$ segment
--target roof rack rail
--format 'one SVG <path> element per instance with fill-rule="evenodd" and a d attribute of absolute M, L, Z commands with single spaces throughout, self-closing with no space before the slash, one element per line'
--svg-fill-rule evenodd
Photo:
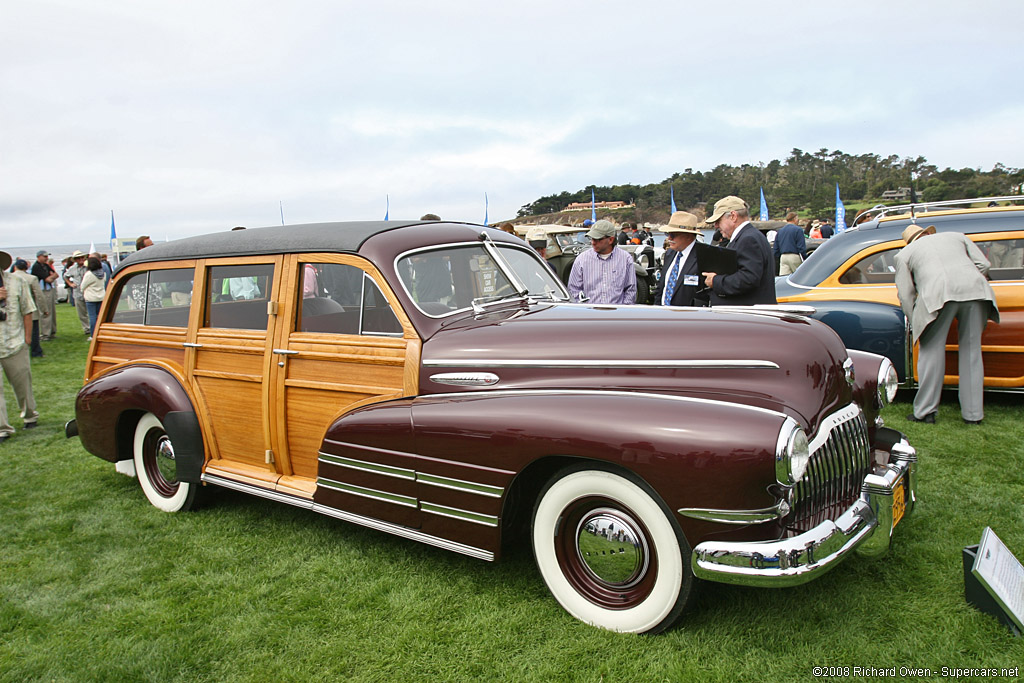
<path fill-rule="evenodd" d="M 914 203 L 889 206 L 880 204 L 865 210 L 856 216 L 853 226 L 874 219 L 879 219 L 889 214 L 896 213 L 910 213 L 913 218 L 916 213 L 945 208 L 950 208 L 968 204 L 975 204 L 983 202 L 991 203 L 1005 201 L 1024 201 L 1024 195 L 1001 196 Z"/>

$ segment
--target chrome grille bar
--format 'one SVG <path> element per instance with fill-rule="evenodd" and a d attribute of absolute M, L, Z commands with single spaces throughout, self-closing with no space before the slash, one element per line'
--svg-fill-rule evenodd
<path fill-rule="evenodd" d="M 860 492 L 862 479 L 869 472 L 870 454 L 866 421 L 861 410 L 847 411 L 841 420 L 832 420 L 831 428 L 827 435 L 820 435 L 814 441 L 820 444 L 811 456 L 807 472 L 802 480 L 796 485 L 793 498 L 793 515 L 789 524 L 795 532 L 802 531 L 836 515 L 850 505 Z"/>

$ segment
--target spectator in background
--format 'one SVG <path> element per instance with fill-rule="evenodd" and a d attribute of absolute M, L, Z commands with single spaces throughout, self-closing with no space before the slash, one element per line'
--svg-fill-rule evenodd
<path fill-rule="evenodd" d="M 59 276 L 50 261 L 49 253 L 41 249 L 37 254 L 37 261 L 32 265 L 31 274 L 37 278 L 41 291 L 38 306 L 40 310 L 40 341 L 51 341 L 56 335 L 56 307 L 57 297 L 56 282 Z"/>
<path fill-rule="evenodd" d="M 628 252 L 616 246 L 616 231 L 613 222 L 603 219 L 596 222 L 585 235 L 591 240 L 592 250 L 582 251 L 573 263 L 568 284 L 571 300 L 581 301 L 583 297 L 588 298 L 590 303 L 609 304 L 632 304 L 636 302 L 636 277 L 632 258 Z"/>
<path fill-rule="evenodd" d="M 546 258 L 546 254 L 548 246 L 548 236 L 546 230 L 540 226 L 536 226 L 527 231 L 526 240 L 529 244 L 545 262 L 554 273 L 555 266 Z"/>
<path fill-rule="evenodd" d="M 748 204 L 737 196 L 728 196 L 715 203 L 713 214 L 706 220 L 707 224 L 716 227 L 730 241 L 726 248 L 737 252 L 737 269 L 734 273 L 720 274 L 713 272 L 704 272 L 705 283 L 711 290 L 711 305 L 739 305 L 776 304 L 774 277 L 775 270 L 772 249 L 764 235 L 751 224 Z"/>
<path fill-rule="evenodd" d="M 706 291 L 701 285 L 699 269 L 693 244 L 701 233 L 697 228 L 698 220 L 696 216 L 687 212 L 678 211 L 672 214 L 668 225 L 662 227 L 665 237 L 666 248 L 662 272 L 655 291 L 655 304 L 670 306 L 708 306 Z"/>
<path fill-rule="evenodd" d="M 834 233 L 834 229 L 830 222 L 830 219 L 826 218 L 821 222 L 821 225 L 819 226 L 820 234 L 821 238 L 828 239 L 832 237 Z"/>
<path fill-rule="evenodd" d="M 12 262 L 11 256 L 5 252 L 0 251 L 0 310 L 3 314 L 0 318 L 0 365 L 14 391 L 26 429 L 34 428 L 39 418 L 32 389 L 29 347 L 31 340 L 31 328 L 32 314 L 35 309 L 29 289 L 23 281 L 5 272 Z M 0 383 L 0 442 L 5 441 L 16 432 L 9 422 L 2 381 Z"/>
<path fill-rule="evenodd" d="M 39 307 L 42 296 L 39 280 L 28 272 L 28 263 L 23 259 L 19 258 L 14 261 L 13 275 L 25 283 L 30 292 L 33 303 L 37 308 L 32 314 L 32 326 L 30 346 L 30 356 L 35 357 L 43 357 L 44 354 L 40 344 L 40 324 L 39 320 L 40 314 Z"/>
<path fill-rule="evenodd" d="M 441 220 L 439 216 L 435 214 L 431 213 L 427 213 L 422 216 L 420 220 L 425 221 L 439 221 Z"/>
<path fill-rule="evenodd" d="M 999 323 L 999 315 L 993 290 L 986 279 L 990 264 L 977 246 L 963 234 L 951 232 L 936 234 L 934 226 L 909 225 L 902 233 L 906 246 L 897 253 L 895 282 L 901 306 L 911 325 L 913 343 L 920 342 L 917 366 L 919 387 L 913 403 L 914 409 L 906 418 L 914 422 L 934 423 L 945 375 L 947 337 L 954 319 L 958 324 L 959 399 L 962 417 L 966 424 L 981 424 L 983 417 L 983 394 L 984 374 L 981 337 L 988 320 Z"/>
<path fill-rule="evenodd" d="M 507 233 L 512 235 L 516 235 L 515 226 L 510 222 L 505 222 L 499 225 L 499 229 Z"/>
<path fill-rule="evenodd" d="M 631 236 L 629 232 L 629 223 L 624 223 L 621 227 L 620 231 L 617 235 L 617 244 L 622 245 L 626 244 L 630 242 Z"/>
<path fill-rule="evenodd" d="M 85 263 L 86 254 L 77 249 L 72 255 L 73 263 L 66 271 L 65 280 L 69 288 L 69 298 L 73 300 L 84 335 L 89 333 L 88 313 L 82 293 L 81 285 L 82 279 L 87 271 Z"/>
<path fill-rule="evenodd" d="M 797 223 L 797 213 L 789 212 L 786 216 L 786 225 L 779 230 L 775 237 L 773 249 L 774 256 L 779 262 L 779 275 L 784 276 L 793 273 L 806 257 L 806 243 L 803 231 Z"/>
<path fill-rule="evenodd" d="M 141 251 L 142 249 L 153 245 L 152 239 L 148 235 L 144 235 L 137 238 L 136 243 L 136 251 Z"/>
<path fill-rule="evenodd" d="M 95 256 L 89 256 L 87 264 L 87 269 L 82 279 L 81 287 L 83 299 L 86 305 L 89 324 L 88 335 L 92 339 L 105 292 L 104 272 L 99 258 Z"/>

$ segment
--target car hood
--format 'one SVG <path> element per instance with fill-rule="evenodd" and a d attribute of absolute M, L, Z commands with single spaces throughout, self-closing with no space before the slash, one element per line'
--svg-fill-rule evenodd
<path fill-rule="evenodd" d="M 736 312 L 732 310 L 565 304 L 542 304 L 462 318 L 446 325 L 423 344 L 420 380 L 420 394 L 480 391 L 540 389 L 610 390 L 666 393 L 746 404 L 787 413 L 814 432 L 822 417 L 851 402 L 852 393 L 844 366 L 848 354 L 838 336 L 825 325 L 801 316 L 774 312 Z"/>

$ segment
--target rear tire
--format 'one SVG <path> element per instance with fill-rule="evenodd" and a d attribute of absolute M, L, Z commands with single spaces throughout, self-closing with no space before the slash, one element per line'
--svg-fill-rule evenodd
<path fill-rule="evenodd" d="M 151 413 L 146 413 L 137 424 L 134 439 L 133 457 L 138 480 L 148 500 L 156 507 L 167 512 L 174 512 L 191 509 L 195 507 L 199 484 L 178 481 L 172 443 L 160 420 Z"/>
<path fill-rule="evenodd" d="M 607 630 L 637 633 L 655 633 L 672 626 L 689 602 L 694 580 L 690 567 L 690 549 L 664 503 L 644 482 L 624 473 L 613 472 L 592 463 L 567 468 L 554 477 L 541 494 L 534 512 L 531 534 L 536 563 L 550 591 L 565 610 L 582 621 Z"/>

